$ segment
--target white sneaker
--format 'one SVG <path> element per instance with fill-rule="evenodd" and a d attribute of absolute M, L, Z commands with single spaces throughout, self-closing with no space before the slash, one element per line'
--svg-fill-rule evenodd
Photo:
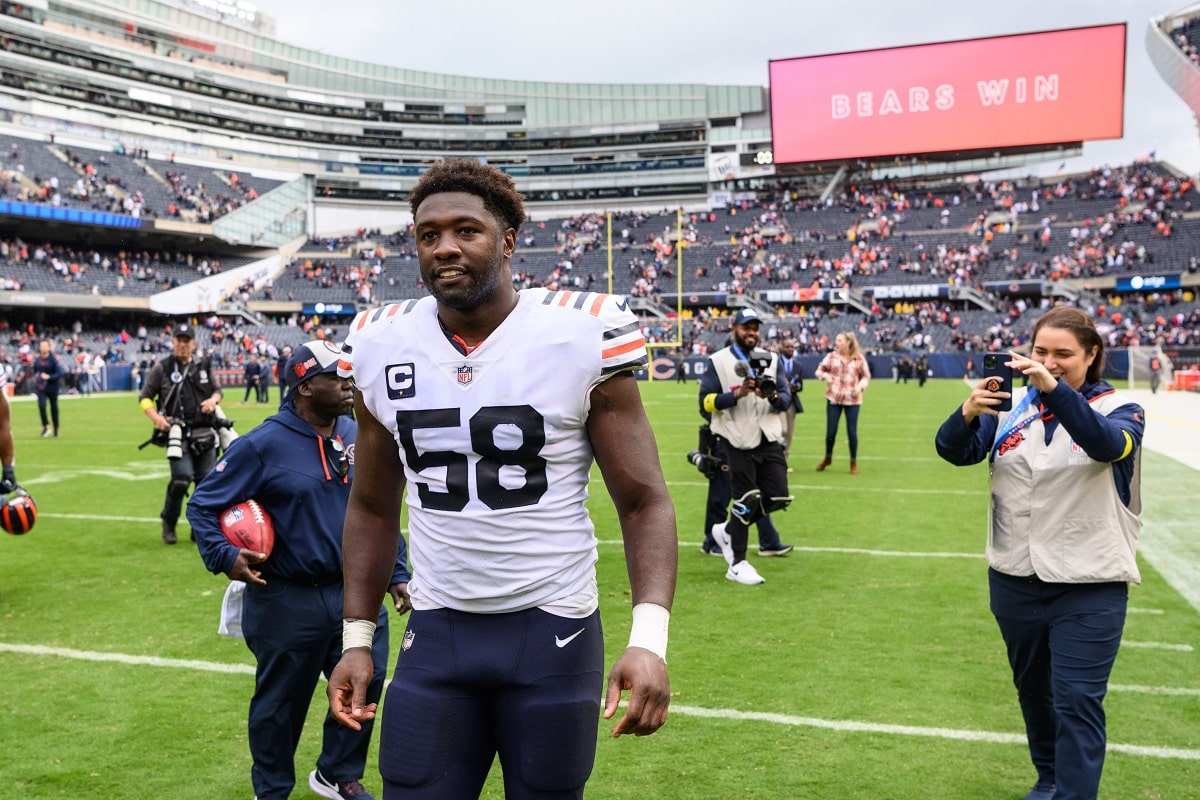
<path fill-rule="evenodd" d="M 744 560 L 734 565 L 730 566 L 726 574 L 726 579 L 740 583 L 744 585 L 754 585 L 766 582 L 748 561 Z"/>
<path fill-rule="evenodd" d="M 728 567 L 733 567 L 733 553 L 731 540 L 727 532 L 727 522 L 723 522 L 712 526 L 712 537 L 719 547 Z"/>

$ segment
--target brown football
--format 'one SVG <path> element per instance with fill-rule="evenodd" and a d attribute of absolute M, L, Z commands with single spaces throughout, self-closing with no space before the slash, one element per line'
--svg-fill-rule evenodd
<path fill-rule="evenodd" d="M 221 513 L 219 519 L 222 532 L 226 539 L 235 546 L 251 551 L 263 553 L 267 556 L 272 552 L 275 536 L 273 523 L 269 515 L 254 499 L 234 504 Z"/>

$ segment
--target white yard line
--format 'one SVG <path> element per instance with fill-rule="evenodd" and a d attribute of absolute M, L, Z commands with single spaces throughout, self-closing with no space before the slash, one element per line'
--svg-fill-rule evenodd
<path fill-rule="evenodd" d="M 832 720 L 773 713 L 739 711 L 734 709 L 714 709 L 683 705 L 671 705 L 671 713 L 715 719 L 751 721 L 790 726 L 818 728 L 848 733 L 867 733 L 902 736 L 915 736 L 962 741 L 1020 745 L 1027 744 L 1024 734 L 889 724 L 846 720 Z M 184 659 L 173 659 L 39 646 L 0 643 L 0 652 L 9 652 L 35 656 L 56 657 L 95 662 L 114 662 L 128 665 L 250 675 L 256 670 L 251 664 L 233 664 Z M 1109 742 L 1107 751 L 1142 757 L 1179 760 L 1200 760 L 1200 750 L 1137 745 Z M 1169 695 L 1174 694 L 1190 696 L 1194 690 L 1175 690 L 1151 687 L 1128 687 L 1123 690 Z"/>

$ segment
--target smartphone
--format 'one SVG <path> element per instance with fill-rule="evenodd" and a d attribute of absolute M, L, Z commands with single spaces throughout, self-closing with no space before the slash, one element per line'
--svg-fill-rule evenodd
<path fill-rule="evenodd" d="M 1012 407 L 1011 396 L 1013 389 L 1012 369 L 1006 365 L 1008 358 L 1007 354 L 984 354 L 984 376 L 987 381 L 985 387 L 988 391 L 997 392 L 1005 392 L 1011 395 L 993 408 L 999 411 L 1011 411 Z"/>

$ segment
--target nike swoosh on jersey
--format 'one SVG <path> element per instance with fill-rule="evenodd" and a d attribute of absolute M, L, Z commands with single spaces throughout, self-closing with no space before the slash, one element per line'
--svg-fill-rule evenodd
<path fill-rule="evenodd" d="M 558 648 L 563 648 L 572 641 L 584 632 L 587 628 L 581 628 L 580 630 L 569 636 L 564 639 L 557 636 L 555 636 L 555 643 Z"/>

